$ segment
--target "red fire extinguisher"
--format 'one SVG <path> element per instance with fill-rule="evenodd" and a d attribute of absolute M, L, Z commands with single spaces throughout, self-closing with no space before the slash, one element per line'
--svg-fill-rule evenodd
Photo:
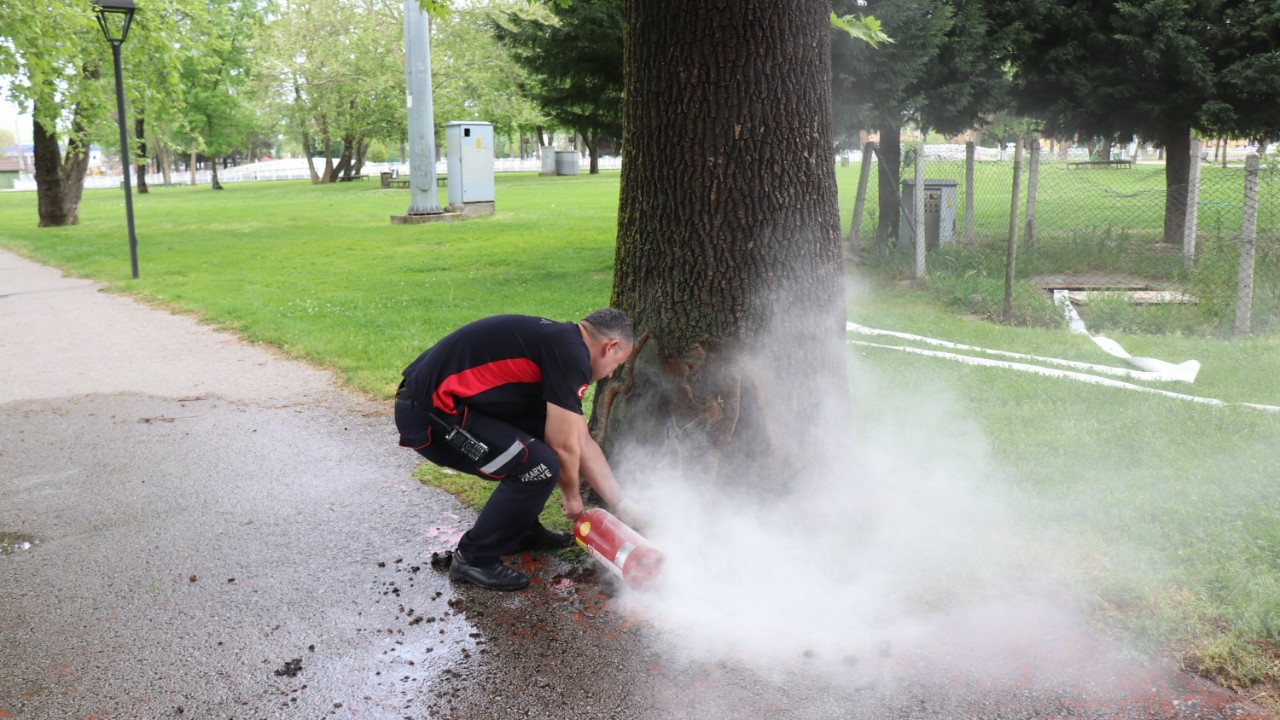
<path fill-rule="evenodd" d="M 579 545 L 622 579 L 629 587 L 639 590 L 649 587 L 660 574 L 664 558 L 661 552 L 636 532 L 610 513 L 600 508 L 590 508 L 575 519 L 573 527 L 574 538 Z"/>

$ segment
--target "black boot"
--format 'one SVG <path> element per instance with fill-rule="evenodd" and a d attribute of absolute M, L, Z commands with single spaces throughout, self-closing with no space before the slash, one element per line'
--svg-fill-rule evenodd
<path fill-rule="evenodd" d="M 554 532 L 547 529 L 539 522 L 536 521 L 522 539 L 515 552 L 521 552 L 564 549 L 572 546 L 574 541 L 571 532 Z"/>
<path fill-rule="evenodd" d="M 505 565 L 500 562 L 491 566 L 482 567 L 468 564 L 459 552 L 454 551 L 449 573 L 450 580 L 472 583 L 486 589 L 500 591 L 512 591 L 521 589 L 529 585 L 529 578 L 524 574 Z"/>

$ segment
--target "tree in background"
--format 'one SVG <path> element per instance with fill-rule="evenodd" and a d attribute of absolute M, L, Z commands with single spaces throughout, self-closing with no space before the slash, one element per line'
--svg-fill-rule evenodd
<path fill-rule="evenodd" d="M 1221 136 L 1248 137 L 1264 149 L 1268 141 L 1280 136 L 1280 51 L 1280 4 L 1263 2 L 1225 2 L 1221 12 L 1221 21 L 1205 29 L 1211 39 L 1210 46 L 1216 49 L 1217 84 L 1218 98 L 1206 105 L 1202 114 L 1202 129 Z"/>
<path fill-rule="evenodd" d="M 535 82 L 524 67 L 514 61 L 505 45 L 498 42 L 492 30 L 493 23 L 503 16 L 518 9 L 525 12 L 535 12 L 525 0 L 504 0 L 480 5 L 468 5 L 434 17 L 431 25 L 433 88 L 435 117 L 442 122 L 461 120 L 479 120 L 493 123 L 496 137 L 511 136 L 523 141 L 524 136 L 547 124 L 547 118 L 526 91 Z M 444 138 L 443 127 L 437 129 L 436 138 Z"/>
<path fill-rule="evenodd" d="M 1187 199 L 1190 133 L 1193 128 L 1223 134 L 1247 134 L 1278 126 L 1274 109 L 1280 101 L 1280 59 L 1280 12 L 1275 4 L 1238 0 L 1169 0 L 1157 3 L 1119 3 L 1114 0 L 1012 0 L 999 6 L 1009 17 L 1018 17 L 1026 32 L 1017 46 L 1014 66 L 1019 111 L 1043 119 L 1050 133 L 1095 135 L 1124 142 L 1138 136 L 1156 141 L 1166 149 L 1165 243 L 1181 243 Z"/>
<path fill-rule="evenodd" d="M 190 87 L 182 76 L 182 67 L 191 55 L 201 51 L 192 44 L 174 42 L 174 38 L 194 36 L 193 29 L 209 27 L 217 19 L 203 3 L 168 2 L 150 2 L 145 7 L 145 13 L 135 16 L 134 29 L 142 32 L 131 32 L 127 45 L 132 46 L 133 56 L 148 59 L 130 66 L 126 69 L 126 84 L 133 101 L 130 105 L 134 135 L 129 155 L 137 164 L 137 192 L 141 194 L 149 193 L 146 178 L 150 149 L 167 148 L 176 128 L 180 126 L 185 105 L 184 91 Z M 167 175 L 168 167 L 162 163 Z M 148 137 L 154 141 L 148 145 Z"/>
<path fill-rule="evenodd" d="M 327 183 L 360 172 L 370 141 L 394 134 L 397 142 L 405 133 L 405 95 L 400 4 L 377 0 L 283 0 L 280 17 L 272 23 L 269 46 L 271 50 L 272 95 L 287 108 L 284 114 L 291 131 L 298 139 L 311 166 L 312 182 Z M 324 169 L 317 173 L 312 157 L 318 152 L 324 155 Z M 334 149 L 340 154 L 336 165 L 333 161 Z"/>
<path fill-rule="evenodd" d="M 9 85 L 10 99 L 33 115 L 33 141 L 40 227 L 76 224 L 91 142 L 101 142 L 110 148 L 119 144 L 114 115 L 114 84 L 111 50 L 98 27 L 90 4 L 0 2 L 0 74 L 14 79 Z M 172 20 L 178 0 L 152 0 L 137 12 L 127 41 L 122 48 L 126 99 L 136 106 L 143 97 L 157 104 L 181 104 L 180 92 L 175 83 L 155 79 L 173 77 L 181 50 L 173 40 L 175 36 Z"/>
<path fill-rule="evenodd" d="M 567 4 L 558 3 L 550 6 L 551 18 L 513 11 L 492 26 L 495 36 L 506 46 L 517 63 L 537 80 L 526 89 L 546 116 L 554 123 L 574 131 L 584 139 L 589 153 L 591 173 L 598 173 L 598 146 L 603 139 L 619 139 L 622 134 L 623 88 L 623 0 L 575 0 Z"/>
<path fill-rule="evenodd" d="M 58 3 L 46 6 L 23 3 L 0 3 L 0 74 L 14 78 L 10 85 L 10 98 L 32 114 L 35 175 L 37 184 L 39 227 L 76 225 L 93 127 L 107 119 L 111 78 L 103 82 L 99 68 L 112 66 L 110 51 L 89 8 Z M 65 155 L 60 147 L 60 139 L 66 148 Z"/>
<path fill-rule="evenodd" d="M 876 243 L 881 244 L 898 235 L 901 132 L 903 127 L 913 123 L 924 135 L 929 129 L 953 135 L 975 128 L 986 114 L 1003 109 L 1008 104 L 1007 46 L 1017 24 L 997 23 L 988 16 L 986 3 L 978 0 L 837 0 L 837 12 L 858 10 L 872 13 L 893 43 L 876 48 L 836 30 L 832 44 L 832 89 L 837 137 L 854 138 L 861 129 L 880 132 L 878 159 L 879 210 Z"/>
<path fill-rule="evenodd" d="M 244 146 L 245 140 L 257 125 L 256 102 L 252 89 L 257 68 L 254 54 L 262 29 L 262 17 L 257 0 L 207 0 L 201 6 L 202 13 L 193 17 L 200 23 L 192 28 L 191 45 L 200 49 L 186 56 L 182 69 L 182 82 L 186 100 L 182 122 L 186 132 L 194 166 L 195 153 L 201 152 L 211 159 L 211 189 L 222 189 L 217 174 L 218 161 Z"/>
<path fill-rule="evenodd" d="M 832 145 L 830 90 L 830 4 L 824 0 L 778 3 L 773 0 L 743 0 L 715 5 L 674 0 L 627 3 L 625 133 L 613 304 L 629 314 L 644 337 L 631 365 L 597 392 L 596 429 L 613 452 L 635 443 L 645 447 L 645 459 L 681 459 L 691 477 L 743 487 L 753 482 L 781 487 L 810 467 L 817 454 L 806 442 L 810 429 L 824 426 L 838 433 L 844 407 L 845 370 L 843 273 Z"/>

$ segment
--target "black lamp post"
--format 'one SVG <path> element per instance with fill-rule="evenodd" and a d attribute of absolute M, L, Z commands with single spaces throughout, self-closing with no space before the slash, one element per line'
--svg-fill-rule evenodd
<path fill-rule="evenodd" d="M 124 182 L 126 211 L 132 274 L 135 279 L 139 277 L 136 239 L 133 214 L 129 168 L 130 163 L 129 159 L 122 77 L 121 47 L 126 38 L 136 9 L 133 0 L 94 0 L 97 19 L 107 40 L 111 44 L 113 52 L 122 167 Z"/>

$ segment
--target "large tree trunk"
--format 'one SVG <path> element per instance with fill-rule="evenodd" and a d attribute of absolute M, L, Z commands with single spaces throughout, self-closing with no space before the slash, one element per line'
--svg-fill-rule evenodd
<path fill-rule="evenodd" d="M 211 183 L 210 188 L 213 190 L 222 190 L 223 187 L 218 178 L 218 170 L 219 158 L 211 158 Z"/>
<path fill-rule="evenodd" d="M 1167 137 L 1161 139 L 1165 147 L 1166 173 L 1166 194 L 1163 242 L 1180 246 L 1183 241 L 1188 194 L 1188 184 L 1190 172 L 1190 125 L 1184 125 L 1170 131 Z"/>
<path fill-rule="evenodd" d="M 900 214 L 901 132 L 900 127 L 895 124 L 884 124 L 880 131 L 880 142 L 877 150 L 878 170 L 878 209 L 879 213 L 876 236 L 876 246 L 885 247 L 890 239 L 899 237 Z"/>
<path fill-rule="evenodd" d="M 65 158 L 60 150 L 56 132 L 49 131 L 39 120 L 42 115 L 42 108 L 37 102 L 33 108 L 33 136 L 35 176 L 37 188 L 39 227 L 52 227 L 78 224 L 78 207 L 83 191 L 84 179 L 89 157 L 89 146 L 86 138 L 86 132 L 78 105 L 73 113 L 72 130 Z"/>
<path fill-rule="evenodd" d="M 829 35 L 829 3 L 824 0 L 778 3 L 773 0 L 742 0 L 731 10 L 683 0 L 650 0 L 626 3 L 627 41 L 623 168 L 613 303 L 632 317 L 643 340 L 630 365 L 598 392 L 595 431 L 623 468 L 628 464 L 626 448 L 641 447 L 648 468 L 664 460 L 677 461 L 684 476 L 699 481 L 778 488 L 806 472 L 816 430 L 833 428 L 832 417 L 843 417 L 845 378 L 843 274 L 831 134 Z"/>
<path fill-rule="evenodd" d="M 137 178 L 136 187 L 139 194 L 145 194 L 149 192 L 146 180 L 148 155 L 144 132 L 144 118 L 140 113 L 135 120 L 135 133 L 138 143 L 137 157 L 136 161 L 137 165 Z M 129 170 L 125 168 L 126 173 Z"/>

